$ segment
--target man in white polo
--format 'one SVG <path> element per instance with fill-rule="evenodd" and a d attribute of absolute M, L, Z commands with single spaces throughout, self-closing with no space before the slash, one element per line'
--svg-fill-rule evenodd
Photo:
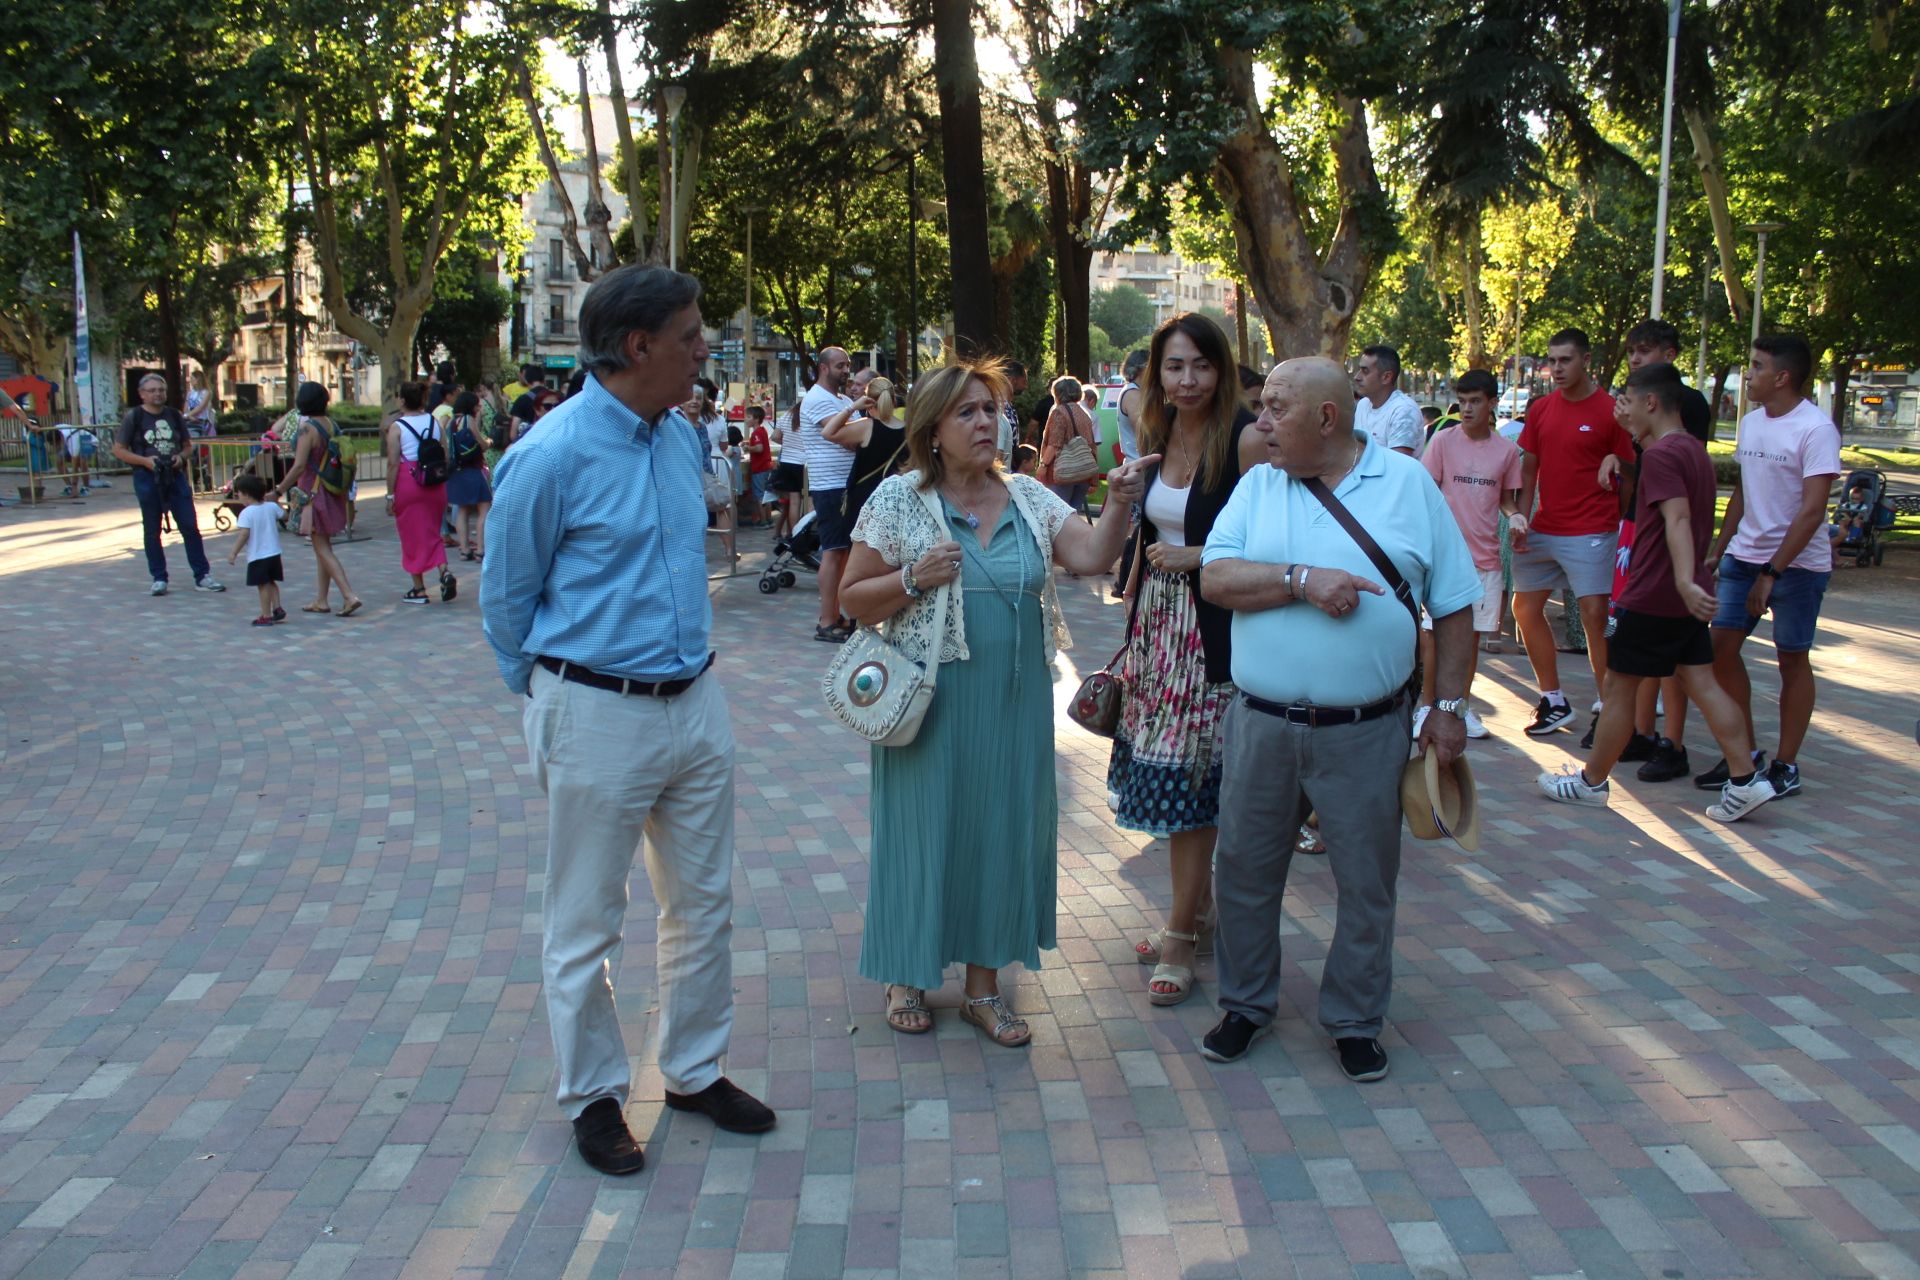
<path fill-rule="evenodd" d="M 1280 974 L 1279 920 L 1296 833 L 1309 808 L 1318 811 L 1338 894 L 1335 928 L 1323 970 L 1318 1018 L 1337 1045 L 1342 1068 L 1355 1081 L 1379 1080 L 1389 1069 L 1378 1040 L 1389 1003 L 1401 819 L 1397 788 L 1410 743 L 1408 685 L 1414 664 L 1416 625 L 1407 603 L 1393 594 L 1368 554 L 1312 491 L 1318 484 L 1350 512 L 1434 618 L 1437 698 L 1418 739 L 1445 770 L 1465 747 L 1464 696 L 1474 636 L 1471 609 L 1483 593 L 1472 555 L 1442 495 L 1422 466 L 1353 428 L 1353 401 L 1343 369 L 1329 358 L 1287 360 L 1268 375 L 1256 430 L 1265 437 L 1270 465 L 1246 472 L 1208 537 L 1202 559 L 1201 594 L 1232 611 L 1234 700 L 1227 713 L 1215 885 L 1221 1021 L 1203 1040 L 1202 1054 L 1218 1062 L 1240 1058 L 1277 1015 Z"/>

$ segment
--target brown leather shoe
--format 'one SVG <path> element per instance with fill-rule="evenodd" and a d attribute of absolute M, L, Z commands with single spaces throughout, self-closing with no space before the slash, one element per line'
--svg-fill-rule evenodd
<path fill-rule="evenodd" d="M 707 1115 L 720 1128 L 737 1133 L 758 1133 L 772 1129 L 776 1123 L 776 1112 L 723 1077 L 696 1094 L 678 1094 L 668 1090 L 665 1095 L 666 1105 L 673 1109 Z"/>
<path fill-rule="evenodd" d="M 628 1128 L 619 1102 L 611 1098 L 601 1098 L 590 1104 L 573 1122 L 577 1145 L 582 1158 L 595 1170 L 613 1176 L 624 1176 L 639 1172 L 644 1166 L 643 1152 Z"/>

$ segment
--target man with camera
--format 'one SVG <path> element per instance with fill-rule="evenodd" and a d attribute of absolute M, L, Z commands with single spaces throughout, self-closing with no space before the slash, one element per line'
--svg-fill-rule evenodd
<path fill-rule="evenodd" d="M 160 536 L 163 513 L 170 514 L 184 544 L 197 589 L 216 593 L 226 590 L 212 575 L 202 542 L 191 490 L 184 469 L 192 442 L 181 413 L 167 403 L 167 381 L 158 374 L 149 374 L 138 384 L 142 404 L 128 411 L 119 426 L 113 447 L 113 456 L 133 468 L 133 486 L 141 508 L 146 558 L 152 583 L 150 595 L 166 595 L 168 588 L 168 567 Z"/>

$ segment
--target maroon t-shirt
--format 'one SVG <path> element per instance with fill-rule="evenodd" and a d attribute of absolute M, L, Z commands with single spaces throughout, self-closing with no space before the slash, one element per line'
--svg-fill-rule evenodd
<path fill-rule="evenodd" d="M 1682 430 L 1654 442 L 1645 449 L 1639 465 L 1634 538 L 1626 583 L 1616 602 L 1623 608 L 1653 616 L 1686 617 L 1690 613 L 1675 587 L 1673 562 L 1667 545 L 1665 515 L 1656 508 L 1664 501 L 1680 497 L 1687 500 L 1694 550 L 1694 581 L 1709 592 L 1713 590 L 1707 556 L 1714 527 L 1716 488 L 1714 469 L 1703 444 Z"/>

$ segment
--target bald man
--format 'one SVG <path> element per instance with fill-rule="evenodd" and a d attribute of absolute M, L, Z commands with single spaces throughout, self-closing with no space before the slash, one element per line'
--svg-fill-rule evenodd
<path fill-rule="evenodd" d="M 1264 438 L 1269 465 L 1245 473 L 1205 543 L 1201 583 L 1204 598 L 1232 610 L 1232 677 L 1238 693 L 1227 714 L 1216 875 L 1221 1022 L 1203 1039 L 1202 1053 L 1216 1062 L 1238 1059 L 1277 1016 L 1282 902 L 1296 834 L 1309 809 L 1318 811 L 1337 892 L 1335 929 L 1323 970 L 1318 1014 L 1350 1079 L 1363 1082 L 1383 1078 L 1389 1067 L 1379 1040 L 1389 1002 L 1401 818 L 1397 784 L 1410 750 L 1410 696 L 1418 627 L 1410 605 L 1423 602 L 1433 618 L 1437 658 L 1435 713 L 1426 717 L 1418 741 L 1445 769 L 1465 747 L 1464 696 L 1473 637 L 1471 609 L 1483 592 L 1469 549 L 1438 489 L 1421 464 L 1354 427 L 1352 388 L 1338 363 L 1315 357 L 1284 362 L 1267 377 L 1255 431 Z M 1409 590 L 1403 603 L 1359 544 L 1334 517 L 1315 489 L 1346 508 L 1391 561 Z"/>

